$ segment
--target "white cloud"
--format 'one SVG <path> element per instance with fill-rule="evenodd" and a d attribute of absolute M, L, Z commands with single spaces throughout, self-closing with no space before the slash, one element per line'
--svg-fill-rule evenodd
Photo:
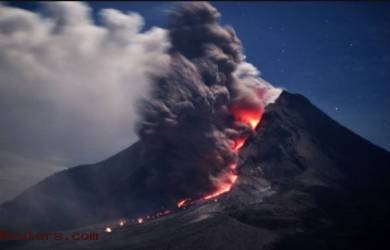
<path fill-rule="evenodd" d="M 42 14 L 0 4 L 0 150 L 7 153 L 0 154 L 0 171 L 9 167 L 22 169 L 26 171 L 41 171 L 34 163 L 29 166 L 28 161 L 6 160 L 4 155 L 13 154 L 6 159 L 31 159 L 31 162 L 45 162 L 45 170 L 47 164 L 70 166 L 75 164 L 98 161 L 131 144 L 136 138 L 133 127 L 136 119 L 135 101 L 146 95 L 148 88 L 148 74 L 161 74 L 167 70 L 169 57 L 166 53 L 169 43 L 165 29 L 154 28 L 144 33 L 140 33 L 143 23 L 142 17 L 135 13 L 125 13 L 112 9 L 104 9 L 98 14 L 102 21 L 102 26 L 96 25 L 91 17 L 89 5 L 77 2 L 46 2 Z M 50 173 L 42 170 L 43 175 Z"/>
<path fill-rule="evenodd" d="M 238 64 L 236 69 L 234 75 L 240 79 L 245 85 L 250 86 L 254 84 L 259 87 L 258 90 L 262 91 L 259 93 L 264 106 L 275 102 L 282 92 L 282 88 L 277 88 L 273 86 L 268 82 L 262 78 L 259 70 L 255 66 L 250 63 L 246 62 L 241 62 L 243 63 Z"/>

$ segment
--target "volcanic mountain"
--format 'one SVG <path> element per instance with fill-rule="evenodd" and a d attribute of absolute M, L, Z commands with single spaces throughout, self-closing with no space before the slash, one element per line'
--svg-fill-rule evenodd
<path fill-rule="evenodd" d="M 254 135 L 249 138 L 240 152 L 237 169 L 238 179 L 231 191 L 212 200 L 195 203 L 183 209 L 172 210 L 172 205 L 164 200 L 164 194 L 148 193 L 144 191 L 142 182 L 145 176 L 145 162 L 142 163 L 140 142 L 135 144 L 108 159 L 96 164 L 78 166 L 56 174 L 29 189 L 14 199 L 2 205 L 0 228 L 15 231 L 41 230 L 48 231 L 68 230 L 82 232 L 99 232 L 99 241 L 64 241 L 32 242 L 22 245 L 21 249 L 63 248 L 75 249 L 85 247 L 96 249 L 383 249 L 390 223 L 390 153 L 376 146 L 339 124 L 313 105 L 304 96 L 283 91 L 276 102 L 267 106 L 263 118 Z M 131 224 L 123 228 L 113 228 L 113 234 L 103 234 L 104 226 L 121 217 L 134 218 L 170 208 L 170 215 L 147 221 L 141 225 Z"/>

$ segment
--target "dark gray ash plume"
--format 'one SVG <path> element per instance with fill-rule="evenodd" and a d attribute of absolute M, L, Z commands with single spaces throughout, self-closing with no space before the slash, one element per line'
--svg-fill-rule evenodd
<path fill-rule="evenodd" d="M 175 199 L 191 197 L 198 198 L 208 192 L 214 191 L 221 181 L 223 182 L 229 165 L 237 162 L 237 152 L 231 149 L 236 139 L 252 133 L 251 125 L 237 121 L 237 114 L 243 111 L 262 113 L 264 106 L 278 97 L 280 90 L 274 88 L 259 77 L 259 72 L 252 65 L 245 62 L 240 41 L 232 28 L 219 25 L 219 12 L 207 2 L 181 3 L 171 14 L 168 30 L 171 44 L 169 73 L 156 79 L 152 84 L 150 99 L 145 99 L 140 103 L 139 110 L 141 120 L 138 125 L 138 134 L 143 144 L 147 173 L 147 186 L 166 194 Z"/>

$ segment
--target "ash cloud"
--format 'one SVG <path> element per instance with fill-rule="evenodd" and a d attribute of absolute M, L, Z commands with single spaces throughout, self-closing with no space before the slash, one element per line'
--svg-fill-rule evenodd
<path fill-rule="evenodd" d="M 97 13 L 102 25 L 95 24 L 90 8 L 87 4 L 78 2 L 42 2 L 42 9 L 40 13 L 0 4 L 0 168 L 1 174 L 0 189 L 7 190 L 7 194 L 0 193 L 0 201 L 8 198 L 47 175 L 69 166 L 82 163 L 98 161 L 128 146 L 137 139 L 134 126 L 137 115 L 134 107 L 136 99 L 146 96 L 149 86 L 150 75 L 159 75 L 166 71 L 169 65 L 169 56 L 167 52 L 170 45 L 166 30 L 159 28 L 154 28 L 142 33 L 143 20 L 141 16 L 131 12 L 125 13 L 112 9 L 105 9 Z"/>
<path fill-rule="evenodd" d="M 206 193 L 216 189 L 217 184 L 223 180 L 229 165 L 238 161 L 237 152 L 232 152 L 232 145 L 236 139 L 251 134 L 253 129 L 247 124 L 237 121 L 236 115 L 243 111 L 262 113 L 265 106 L 275 100 L 281 92 L 259 77 L 258 69 L 245 61 L 240 41 L 231 27 L 223 27 L 219 25 L 220 14 L 212 5 L 202 2 L 178 4 L 177 7 L 171 14 L 168 31 L 171 44 L 170 53 L 170 71 L 163 77 L 156 77 L 151 87 L 150 98 L 144 100 L 139 104 L 140 121 L 138 125 L 138 133 L 144 148 L 144 158 L 148 173 L 147 184 L 149 188 L 170 195 L 173 199 L 190 198 L 198 198 Z"/>
<path fill-rule="evenodd" d="M 232 28 L 219 26 L 218 21 L 220 13 L 208 3 L 189 3 L 178 5 L 172 14 L 167 29 L 154 28 L 142 33 L 143 20 L 141 16 L 133 12 L 126 13 L 113 9 L 104 9 L 97 14 L 102 24 L 97 26 L 91 16 L 91 10 L 87 4 L 76 2 L 43 3 L 43 11 L 38 13 L 0 4 L 0 127 L 0 169 L 3 174 L 0 187 L 8 187 L 7 197 L 0 196 L 0 201 L 8 198 L 47 175 L 68 166 L 98 160 L 115 153 L 137 139 L 134 129 L 135 121 L 139 119 L 136 131 L 143 144 L 148 187 L 169 194 L 176 199 L 189 196 L 196 197 L 214 189 L 223 178 L 228 164 L 237 161 L 237 154 L 230 149 L 235 138 L 252 133 L 251 128 L 235 119 L 234 114 L 242 110 L 261 110 L 278 97 L 280 91 L 262 79 L 257 69 L 245 61 L 240 41 Z M 140 98 L 144 99 L 136 110 L 135 105 Z"/>

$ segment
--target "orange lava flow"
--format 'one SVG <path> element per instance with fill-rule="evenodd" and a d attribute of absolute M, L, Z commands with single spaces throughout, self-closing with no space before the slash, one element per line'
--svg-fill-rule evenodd
<path fill-rule="evenodd" d="M 202 200 L 207 200 L 212 199 L 224 193 L 229 192 L 236 181 L 238 177 L 238 176 L 231 171 L 227 175 L 227 181 L 223 182 L 218 186 L 216 191 L 203 197 L 202 196 Z"/>
<path fill-rule="evenodd" d="M 229 192 L 237 180 L 238 176 L 235 171 L 238 163 L 230 163 L 228 167 L 227 171 L 222 174 L 219 179 L 223 179 L 218 182 L 216 190 L 211 193 L 207 194 L 198 200 L 209 200 L 217 197 L 225 193 Z M 244 123 L 249 125 L 254 132 L 260 122 L 262 115 L 261 109 L 257 111 L 243 110 L 239 110 L 241 111 L 235 110 L 237 111 L 233 115 L 236 121 Z M 247 136 L 245 137 L 240 137 L 235 139 L 231 149 L 233 153 L 238 153 L 240 149 L 244 146 L 245 142 L 246 142 Z M 182 208 L 188 204 L 193 204 L 191 203 L 195 202 L 190 199 L 185 199 L 178 201 L 177 206 L 179 209 Z"/>
<path fill-rule="evenodd" d="M 213 199 L 219 196 L 230 191 L 237 180 L 238 176 L 236 173 L 237 163 L 230 163 L 225 171 L 221 173 L 221 175 L 217 177 L 218 181 L 217 185 L 216 190 L 211 193 L 205 195 L 199 199 L 195 200 L 188 198 L 182 199 L 177 202 L 177 209 L 185 209 L 187 205 L 190 205 L 197 201 L 203 200 L 204 201 L 212 199 L 217 203 L 218 199 Z M 245 111 L 241 111 L 234 114 L 235 120 L 244 123 L 250 126 L 254 132 L 261 119 L 262 114 L 261 112 Z M 170 210 L 166 210 L 153 215 L 147 215 L 144 219 L 143 217 L 139 217 L 132 222 L 139 225 L 143 224 L 149 220 L 154 219 L 170 214 L 171 212 Z M 244 145 L 248 136 L 235 138 L 231 149 L 233 153 L 238 154 L 240 150 Z M 127 220 L 121 219 L 119 222 L 119 227 L 123 227 L 127 225 L 128 221 Z M 107 234 L 111 234 L 113 230 L 111 227 L 107 226 L 104 230 Z"/>
<path fill-rule="evenodd" d="M 251 126 L 252 130 L 255 130 L 261 119 L 262 113 L 261 111 L 240 111 L 242 112 L 237 112 L 237 114 L 234 114 L 235 119 L 240 122 L 248 124 Z"/>
<path fill-rule="evenodd" d="M 234 143 L 233 147 L 232 148 L 233 152 L 237 152 L 243 147 L 245 143 L 245 139 L 243 138 L 239 138 L 235 140 Z"/>

